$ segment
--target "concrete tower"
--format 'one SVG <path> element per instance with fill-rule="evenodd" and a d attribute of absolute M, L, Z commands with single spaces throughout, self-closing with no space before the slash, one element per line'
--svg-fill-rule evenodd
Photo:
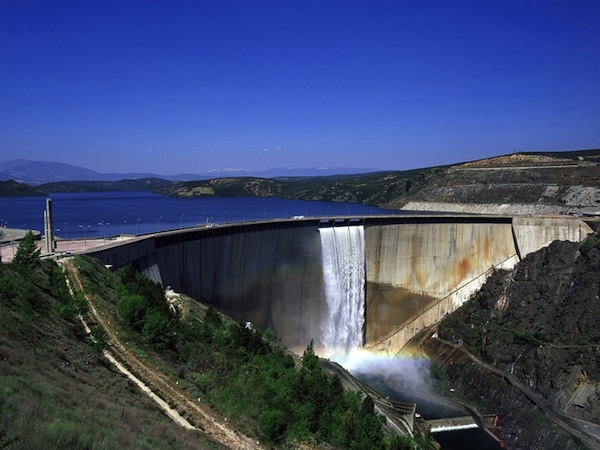
<path fill-rule="evenodd" d="M 54 226 L 53 225 L 52 202 L 51 198 L 46 198 L 46 207 L 44 213 L 44 225 L 45 247 L 45 253 L 53 253 L 55 249 L 55 246 L 53 230 Z"/>

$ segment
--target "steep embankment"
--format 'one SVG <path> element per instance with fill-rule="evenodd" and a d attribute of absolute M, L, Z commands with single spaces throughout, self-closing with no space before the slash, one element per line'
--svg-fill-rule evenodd
<path fill-rule="evenodd" d="M 200 430 L 228 448 L 232 448 L 249 450 L 263 448 L 252 440 L 237 431 L 208 407 L 200 403 L 179 386 L 179 383 L 154 366 L 153 362 L 137 356 L 120 338 L 118 329 L 113 325 L 115 319 L 105 310 L 100 309 L 100 302 L 86 291 L 85 296 L 88 307 L 88 316 L 90 320 L 102 327 L 106 333 L 106 338 L 110 351 L 105 351 L 104 356 L 148 395 L 178 424 L 186 429 Z M 68 260 L 63 263 L 70 276 L 71 282 L 75 289 L 85 293 L 84 284 L 75 265 L 72 260 Z"/>
<path fill-rule="evenodd" d="M 220 448 L 203 438 L 201 434 L 183 429 L 164 415 L 152 401 L 100 357 L 100 347 L 89 340 L 76 316 L 76 312 L 82 305 L 73 304 L 67 295 L 63 276 L 52 261 L 43 261 L 40 266 L 24 274 L 7 265 L 0 264 L 0 448 L 193 448 L 197 449 Z"/>
<path fill-rule="evenodd" d="M 427 350 L 446 367 L 451 385 L 466 394 L 476 398 L 483 396 L 491 402 L 494 412 L 499 413 L 498 432 L 512 449 L 550 448 L 577 448 L 577 440 L 567 431 L 572 427 L 583 432 L 598 433 L 600 421 L 600 293 L 600 237 L 593 235 L 582 244 L 558 241 L 543 249 L 528 256 L 512 271 L 498 271 L 491 277 L 478 294 L 439 324 L 439 335 L 441 339 L 460 343 L 485 363 L 478 365 L 461 353 L 447 354 L 448 350 L 435 345 L 435 339 L 425 343 Z M 553 420 L 548 421 L 541 412 Z"/>
<path fill-rule="evenodd" d="M 82 257 L 63 259 L 60 267 L 51 260 L 40 261 L 33 252 L 25 256 L 25 246 L 19 246 L 20 262 L 0 267 L 0 446 L 15 448 L 225 448 L 237 449 L 284 448 L 398 448 L 399 443 L 413 443 L 404 427 L 404 423 L 386 402 L 345 390 L 341 379 L 323 368 L 310 343 L 300 360 L 294 358 L 260 330 L 231 320 L 187 297 L 168 292 L 130 267 L 115 274 L 108 271 L 99 261 Z M 384 410 L 399 420 L 385 428 L 376 411 Z M 84 332 L 79 320 L 80 314 L 91 329 L 91 339 Z M 159 412 L 157 404 L 176 421 L 171 421 Z M 145 397 L 141 390 L 152 395 L 154 402 Z"/>
<path fill-rule="evenodd" d="M 516 154 L 467 163 L 447 168 L 443 176 L 435 180 L 409 199 L 395 199 L 386 206 L 414 210 L 420 210 L 496 214 L 551 213 L 579 213 L 597 209 L 600 205 L 600 166 L 598 166 L 598 155 L 593 152 L 576 152 L 577 159 L 564 158 L 562 153 L 552 156 L 536 154 Z"/>

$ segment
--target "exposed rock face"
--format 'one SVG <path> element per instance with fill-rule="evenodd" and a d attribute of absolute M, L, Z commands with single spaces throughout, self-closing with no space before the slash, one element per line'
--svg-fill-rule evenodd
<path fill-rule="evenodd" d="M 391 208 L 401 208 L 407 210 L 418 210 L 494 214 L 558 214 L 594 212 L 600 208 L 600 166 L 595 152 L 580 152 L 578 157 L 564 158 L 539 154 L 516 154 L 470 162 L 446 168 L 443 174 L 433 179 L 422 189 L 413 195 L 393 199 L 387 206 Z"/>
<path fill-rule="evenodd" d="M 582 244 L 556 241 L 548 247 L 529 255 L 512 272 L 498 271 L 492 276 L 477 295 L 441 323 L 438 333 L 442 339 L 464 343 L 471 353 L 504 372 L 515 376 L 524 386 L 542 397 L 547 404 L 557 412 L 600 425 L 600 236 L 593 235 Z M 512 448 L 559 448 L 541 441 L 551 435 L 552 426 L 543 420 L 531 403 L 523 400 L 522 395 L 495 376 L 487 380 L 488 374 L 471 363 L 457 361 L 448 371 L 451 380 L 473 396 L 474 392 L 493 400 L 495 409 L 500 413 L 499 429 Z M 562 448 L 576 448 L 566 444 L 568 439 L 561 443 Z"/>
<path fill-rule="evenodd" d="M 420 202 L 410 201 L 404 205 L 402 209 L 409 211 L 425 211 L 434 212 L 457 213 L 475 214 L 492 215 L 498 214 L 503 215 L 531 215 L 535 214 L 550 215 L 559 215 L 576 212 L 577 213 L 583 213 L 585 209 L 579 207 L 567 208 L 563 206 L 555 205 L 526 204 L 522 203 L 456 203 L 434 202 Z"/>
<path fill-rule="evenodd" d="M 442 342 L 436 339 L 430 339 L 424 342 L 423 348 L 436 362 L 444 365 L 451 388 L 470 398 L 480 414 L 498 414 L 497 425 L 492 431 L 505 443 L 506 447 L 512 450 L 536 450 L 559 449 L 564 450 L 587 449 L 578 439 L 549 420 L 524 393 L 509 383 L 502 377 L 471 361 L 463 348 Z"/>
<path fill-rule="evenodd" d="M 255 178 L 226 178 L 178 183 L 156 191 L 161 194 L 175 196 L 217 197 L 274 196 L 288 199 L 357 202 L 389 209 L 394 209 L 493 214 L 562 214 L 600 211 L 600 149 L 574 152 L 563 152 L 555 155 L 543 154 L 515 154 L 449 166 L 426 168 L 421 169 L 329 177 L 289 177 L 273 179 Z"/>

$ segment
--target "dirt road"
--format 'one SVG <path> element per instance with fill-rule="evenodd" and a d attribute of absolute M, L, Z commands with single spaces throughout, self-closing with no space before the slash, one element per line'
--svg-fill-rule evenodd
<path fill-rule="evenodd" d="M 148 362 L 135 356 L 119 339 L 118 333 L 111 324 L 111 319 L 106 312 L 98 310 L 93 297 L 86 293 L 76 268 L 72 260 L 68 258 L 60 261 L 61 265 L 67 270 L 74 285 L 74 289 L 84 292 L 89 308 L 90 319 L 103 327 L 107 332 L 108 351 L 110 355 L 137 379 L 152 393 L 151 397 L 162 407 L 164 403 L 168 408 L 176 411 L 183 421 L 175 420 L 181 425 L 186 427 L 190 426 L 198 430 L 214 440 L 231 449 L 250 450 L 256 450 L 264 448 L 256 441 L 236 431 L 226 421 L 196 399 L 191 398 L 178 384 Z M 161 401 L 156 401 L 156 397 Z"/>

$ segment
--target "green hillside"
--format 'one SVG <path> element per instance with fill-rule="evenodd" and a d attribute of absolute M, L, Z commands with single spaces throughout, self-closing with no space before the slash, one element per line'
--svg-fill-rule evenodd
<path fill-rule="evenodd" d="M 112 274 L 99 261 L 82 257 L 61 260 L 60 265 L 50 260 L 41 260 L 30 239 L 23 239 L 13 263 L 0 266 L 0 448 L 222 448 L 284 448 L 301 443 L 306 448 L 390 449 L 429 448 L 427 435 L 419 437 L 420 447 L 411 439 L 395 436 L 383 427 L 383 419 L 376 414 L 371 397 L 345 390 L 340 379 L 323 369 L 310 345 L 300 360 L 279 347 L 272 336 L 228 319 L 186 296 L 172 295 L 166 298 L 163 289 L 129 267 Z M 166 417 L 140 389 L 118 372 L 106 359 L 105 349 L 172 407 L 198 431 L 185 430 Z M 80 313 L 93 331 L 88 335 L 79 319 Z"/>
<path fill-rule="evenodd" d="M 157 178 L 127 179 L 116 181 L 81 181 L 46 183 L 34 189 L 11 182 L 3 188 L 0 182 L 0 195 L 41 195 L 45 192 L 149 191 L 164 195 L 189 198 L 200 197 L 275 197 L 289 199 L 347 202 L 361 203 L 389 209 L 415 208 L 435 211 L 439 204 L 466 204 L 476 207 L 463 212 L 493 213 L 495 204 L 518 205 L 523 205 L 521 213 L 536 213 L 538 207 L 546 207 L 547 211 L 557 213 L 593 211 L 600 207 L 600 149 L 577 151 L 553 152 L 524 152 L 451 165 L 403 171 L 378 172 L 358 175 L 342 175 L 323 177 L 287 177 L 275 178 L 233 177 L 183 182 L 173 182 Z M 477 205 L 489 205 L 480 211 L 475 210 Z"/>
<path fill-rule="evenodd" d="M 115 370 L 101 357 L 100 348 L 92 343 L 76 316 L 83 304 L 69 295 L 62 271 L 54 261 L 46 260 L 27 270 L 6 264 L 0 264 L 0 448 L 14 449 L 57 448 L 85 448 L 89 449 L 122 448 L 158 449 L 186 448 L 195 449 L 218 448 L 200 434 L 181 429 L 162 413 L 153 401 L 141 393 L 139 389 Z"/>
<path fill-rule="evenodd" d="M 169 186 L 174 182 L 158 178 L 142 178 L 138 179 L 124 179 L 116 181 L 82 181 L 54 182 L 38 185 L 36 188 L 45 192 L 62 193 L 91 192 L 122 191 L 150 191 Z"/>
<path fill-rule="evenodd" d="M 182 197 L 278 197 L 290 199 L 353 202 L 391 209 L 401 209 L 411 202 L 434 202 L 478 204 L 510 203 L 515 204 L 544 205 L 568 208 L 594 208 L 600 206 L 600 150 L 584 150 L 586 151 L 519 153 L 449 166 L 433 167 L 407 171 L 396 171 L 332 177 L 266 179 L 258 178 L 222 178 L 210 180 L 176 183 L 168 187 L 157 190 L 159 194 Z"/>
<path fill-rule="evenodd" d="M 34 188 L 22 183 L 19 183 L 13 180 L 9 180 L 5 181 L 0 181 L 0 197 L 11 197 L 34 196 L 44 196 L 46 195 L 45 191 Z"/>
<path fill-rule="evenodd" d="M 361 175 L 306 178 L 267 179 L 259 178 L 223 178 L 207 180 L 176 183 L 166 188 L 158 189 L 157 193 L 165 195 L 181 197 L 276 197 L 301 200 L 318 200 L 361 203 L 376 205 L 384 205 L 400 197 L 413 195 L 443 173 L 443 168 L 426 169 L 398 172 L 384 172 Z"/>

